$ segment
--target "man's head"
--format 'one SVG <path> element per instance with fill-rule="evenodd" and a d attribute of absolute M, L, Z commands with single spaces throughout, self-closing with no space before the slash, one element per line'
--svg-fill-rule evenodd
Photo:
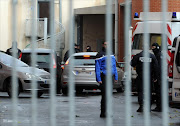
<path fill-rule="evenodd" d="M 90 49 L 91 47 L 88 45 L 86 49 Z"/>
<path fill-rule="evenodd" d="M 159 52 L 160 48 L 159 44 L 157 43 L 153 43 L 152 46 L 152 51 L 155 53 Z"/>
<path fill-rule="evenodd" d="M 75 42 L 74 47 L 74 48 L 78 48 L 78 46 Z"/>
<path fill-rule="evenodd" d="M 103 42 L 103 46 L 106 50 L 107 46 L 107 42 Z"/>
<path fill-rule="evenodd" d="M 91 46 L 88 45 L 86 49 L 87 49 L 87 52 L 91 51 Z"/>

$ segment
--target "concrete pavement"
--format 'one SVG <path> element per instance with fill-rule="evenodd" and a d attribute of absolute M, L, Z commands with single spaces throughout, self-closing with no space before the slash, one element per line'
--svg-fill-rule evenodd
<path fill-rule="evenodd" d="M 75 114 L 75 125 L 78 126 L 106 126 L 106 119 L 101 118 L 99 117 L 100 111 L 100 101 L 101 97 L 99 93 L 88 93 L 84 93 L 76 96 L 75 99 L 75 107 L 76 105 Z M 17 122 L 18 126 L 31 126 L 32 122 L 31 120 L 32 116 L 31 99 L 30 94 L 21 94 L 19 98 L 17 109 L 18 113 L 18 120 Z M 125 98 L 124 93 L 118 93 L 114 92 L 113 95 L 113 126 L 125 126 Z M 58 95 L 60 96 L 56 96 L 56 121 L 57 126 L 68 126 L 69 124 L 69 106 L 68 97 L 63 95 Z M 6 93 L 0 93 L 0 126 L 12 126 L 13 122 L 12 115 L 12 103 L 11 99 L 9 99 Z M 50 98 L 48 94 L 46 94 L 42 96 L 44 97 L 38 99 L 38 107 L 38 111 L 37 126 L 50 126 Z M 143 113 L 137 113 L 136 111 L 138 107 L 137 98 L 137 96 L 132 96 L 132 109 L 130 117 L 131 119 L 132 126 L 144 126 L 144 117 Z M 180 126 L 180 109 L 173 108 L 169 108 L 170 112 L 169 113 L 169 124 L 167 125 L 176 126 Z M 151 112 L 150 114 L 151 118 L 150 122 L 150 126 L 161 126 L 162 124 L 162 113 L 160 112 Z M 154 108 L 154 106 L 151 107 Z"/>

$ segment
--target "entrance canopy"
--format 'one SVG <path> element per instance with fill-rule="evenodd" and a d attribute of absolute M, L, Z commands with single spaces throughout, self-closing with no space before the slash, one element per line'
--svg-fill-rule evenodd
<path fill-rule="evenodd" d="M 96 6 L 92 7 L 80 8 L 74 9 L 74 13 L 75 15 L 79 15 L 84 14 L 82 15 L 87 14 L 106 14 L 106 5 L 101 5 L 103 6 Z M 115 12 L 115 6 L 113 3 L 112 8 L 112 14 L 116 13 Z"/>

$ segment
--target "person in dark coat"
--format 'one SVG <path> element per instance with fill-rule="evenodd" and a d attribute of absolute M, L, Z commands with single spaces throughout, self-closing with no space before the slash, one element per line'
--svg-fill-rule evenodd
<path fill-rule="evenodd" d="M 86 48 L 86 52 L 92 52 L 91 48 L 92 47 L 88 45 Z"/>
<path fill-rule="evenodd" d="M 15 48 L 15 52 L 17 57 L 15 58 L 19 58 L 21 53 L 21 50 L 17 48 L 17 42 L 16 41 L 11 44 L 13 44 L 12 47 L 6 50 L 6 54 L 13 56 L 13 45 Z"/>
<path fill-rule="evenodd" d="M 107 42 L 103 42 L 102 45 L 103 43 L 102 49 L 99 53 L 98 51 L 98 55 L 97 53 L 96 58 L 99 58 L 106 55 L 106 52 Z"/>
<path fill-rule="evenodd" d="M 69 57 L 69 50 L 67 51 L 66 52 L 64 56 L 64 62 L 66 62 Z M 81 51 L 79 50 L 78 47 L 80 45 L 74 44 L 74 52 L 77 53 Z"/>
<path fill-rule="evenodd" d="M 144 91 L 143 86 L 143 63 L 145 62 L 150 64 L 150 83 L 148 84 L 152 84 L 151 83 L 152 80 L 156 80 L 157 82 L 158 72 L 159 72 L 158 69 L 158 65 L 157 60 L 155 56 L 153 54 L 149 53 L 149 59 L 148 57 L 144 57 L 143 55 L 143 51 L 141 51 L 141 52 L 135 55 L 131 61 L 131 65 L 132 67 L 136 67 L 137 76 L 136 81 L 137 89 L 138 93 L 138 97 L 139 109 L 138 108 L 137 112 L 143 112 L 143 89 Z M 152 85 L 150 85 L 150 100 L 151 100 L 151 91 Z M 151 101 L 150 102 L 151 105 Z"/>
<path fill-rule="evenodd" d="M 161 59 L 162 55 L 160 49 L 160 47 L 158 43 L 153 43 L 152 46 L 152 50 L 158 62 L 158 64 L 159 68 L 158 66 L 159 74 L 158 79 L 155 83 L 154 81 L 154 88 L 156 96 L 156 108 L 151 111 L 155 111 L 160 112 L 162 111 L 161 102 L 161 73 L 160 75 L 161 71 Z"/>

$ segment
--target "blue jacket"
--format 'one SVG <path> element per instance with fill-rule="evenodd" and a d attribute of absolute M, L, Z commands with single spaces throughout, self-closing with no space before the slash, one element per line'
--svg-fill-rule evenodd
<path fill-rule="evenodd" d="M 101 78 L 101 74 L 102 72 L 105 76 L 106 74 L 106 62 L 107 56 L 103 56 L 105 57 L 97 58 L 95 61 L 95 65 L 96 79 L 97 82 L 102 81 Z M 116 60 L 114 56 L 112 54 L 111 57 L 111 67 L 112 75 L 113 75 L 115 80 L 118 80 L 118 75 L 116 67 Z"/>

